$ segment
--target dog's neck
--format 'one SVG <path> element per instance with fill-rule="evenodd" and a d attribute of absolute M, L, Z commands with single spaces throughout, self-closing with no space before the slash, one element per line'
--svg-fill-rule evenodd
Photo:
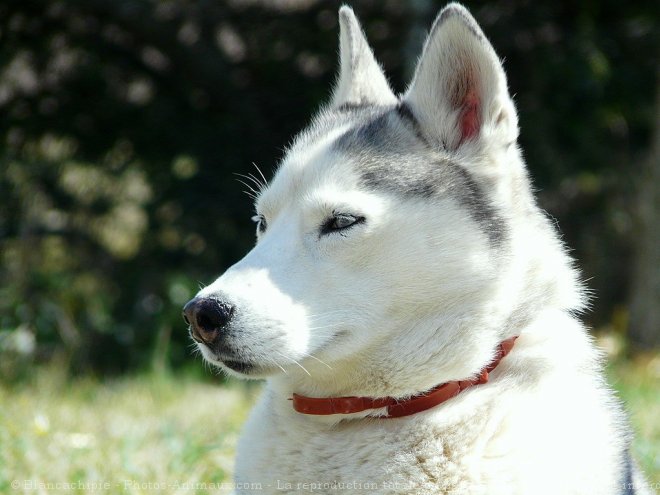
<path fill-rule="evenodd" d="M 505 340 L 498 345 L 495 357 L 476 377 L 466 380 L 458 380 L 442 383 L 409 398 L 385 397 L 377 398 L 348 396 L 350 397 L 308 397 L 293 393 L 292 401 L 293 408 L 297 413 L 319 416 L 340 415 L 349 415 L 369 411 L 382 418 L 397 418 L 412 415 L 432 408 L 451 399 L 466 389 L 487 383 L 490 377 L 489 375 L 509 353 L 513 347 L 517 336 Z"/>
<path fill-rule="evenodd" d="M 479 376 L 484 369 L 498 357 L 498 345 L 503 339 L 494 331 L 484 335 L 477 341 L 465 338 L 466 333 L 457 327 L 455 339 L 448 339 L 453 345 L 437 349 L 427 355 L 417 352 L 407 355 L 402 350 L 406 348 L 403 342 L 396 342 L 400 336 L 391 337 L 386 348 L 372 348 L 343 361 L 331 361 L 329 365 L 319 361 L 309 360 L 304 363 L 305 369 L 290 369 L 287 374 L 278 375 L 269 379 L 272 388 L 279 398 L 291 398 L 294 394 L 319 398 L 351 396 L 355 397 L 407 399 L 431 390 L 446 382 L 471 380 Z M 287 400 L 287 406 L 291 410 L 291 402 Z M 399 352 L 391 351 L 400 348 Z"/>

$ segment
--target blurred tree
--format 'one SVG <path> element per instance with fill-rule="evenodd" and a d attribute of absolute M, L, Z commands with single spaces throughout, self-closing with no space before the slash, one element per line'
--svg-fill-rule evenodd
<path fill-rule="evenodd" d="M 338 2 L 317 0 L 240 0 L 228 2 L 192 2 L 185 0 L 6 0 L 0 4 L 0 189 L 0 352 L 15 352 L 39 360 L 62 354 L 76 369 L 117 370 L 189 360 L 180 308 L 201 283 L 209 282 L 250 246 L 254 230 L 249 221 L 250 203 L 231 173 L 253 171 L 252 161 L 270 175 L 285 144 L 328 96 L 335 71 Z M 523 146 L 544 207 L 556 217 L 598 297 L 591 319 L 596 326 L 608 322 L 617 307 L 625 307 L 631 282 L 634 166 L 647 150 L 651 126 L 657 120 L 650 108 L 657 62 L 657 2 L 542 2 L 497 0 L 467 2 L 504 60 L 520 113 Z M 445 2 L 363 0 L 354 4 L 368 35 L 396 90 L 402 91 L 410 75 L 410 53 L 417 53 L 434 14 Z"/>

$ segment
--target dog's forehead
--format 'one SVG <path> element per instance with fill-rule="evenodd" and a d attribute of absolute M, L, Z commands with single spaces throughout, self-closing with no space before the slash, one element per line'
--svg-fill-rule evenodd
<path fill-rule="evenodd" d="M 368 190 L 379 187 L 375 182 L 371 184 L 364 178 L 377 177 L 386 180 L 391 164 L 407 169 L 406 175 L 410 177 L 429 160 L 420 159 L 414 151 L 425 152 L 423 144 L 415 136 L 415 132 L 398 113 L 398 107 L 365 105 L 361 106 L 345 106 L 335 109 L 327 109 L 319 113 L 308 127 L 295 138 L 282 161 L 272 182 L 260 199 L 260 203 L 270 204 L 283 198 L 294 198 L 309 192 L 312 188 L 321 184 L 327 187 L 333 185 L 340 187 L 358 187 Z"/>
<path fill-rule="evenodd" d="M 305 197 L 320 187 L 327 189 L 331 188 L 340 189 L 355 186 L 359 173 L 359 167 L 337 145 L 346 135 L 351 133 L 369 118 L 365 113 L 372 115 L 372 110 L 357 112 L 345 109 L 327 109 L 320 112 L 312 121 L 310 125 L 296 136 L 282 160 L 273 179 L 257 200 L 257 209 L 266 212 L 275 212 L 282 208 L 283 204 Z"/>
<path fill-rule="evenodd" d="M 393 194 L 401 197 L 427 199 L 451 196 L 463 206 L 468 214 L 476 220 L 496 245 L 500 242 L 503 234 L 503 224 L 482 190 L 467 170 L 452 160 L 450 156 L 430 146 L 422 136 L 410 111 L 402 104 L 390 106 L 350 106 L 321 112 L 307 129 L 295 139 L 272 182 L 259 199 L 258 210 L 277 211 L 282 205 L 307 196 L 320 187 L 343 191 L 353 188 L 378 194 Z"/>
<path fill-rule="evenodd" d="M 387 106 L 367 105 L 345 105 L 330 111 L 321 112 L 307 129 L 298 135 L 282 163 L 281 171 L 315 178 L 328 174 L 328 180 L 348 174 L 359 178 L 359 185 L 362 189 L 402 194 L 408 196 L 415 195 L 432 196 L 454 186 L 458 180 L 456 176 L 465 177 L 467 172 L 460 168 L 448 153 L 430 145 L 423 136 L 414 117 L 405 104 Z"/>
<path fill-rule="evenodd" d="M 353 168 L 340 156 L 333 144 L 353 125 L 351 121 L 344 118 L 331 119 L 327 116 L 317 117 L 309 127 L 297 136 L 279 165 L 274 177 L 258 197 L 257 208 L 261 212 L 273 213 L 281 209 L 284 204 L 294 202 L 301 198 L 309 196 L 316 188 L 347 187 L 352 179 L 354 183 Z"/>

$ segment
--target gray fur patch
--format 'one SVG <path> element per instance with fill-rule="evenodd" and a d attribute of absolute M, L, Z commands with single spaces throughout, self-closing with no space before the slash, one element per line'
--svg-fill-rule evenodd
<path fill-rule="evenodd" d="M 504 241 L 506 230 L 505 220 L 498 214 L 496 210 L 488 200 L 477 184 L 466 170 L 458 165 L 454 165 L 454 172 L 461 176 L 461 179 L 456 181 L 461 184 L 462 193 L 457 196 L 460 202 L 467 207 L 471 215 L 488 235 L 490 240 L 493 245 L 499 245 Z"/>
<path fill-rule="evenodd" d="M 633 495 L 636 493 L 634 481 L 633 476 L 633 465 L 631 455 L 628 449 L 626 449 L 623 455 L 624 459 L 623 460 L 624 467 L 623 480 L 621 484 L 621 494 L 626 495 Z"/>
<path fill-rule="evenodd" d="M 401 101 L 397 107 L 397 111 L 402 121 L 406 122 L 410 125 L 418 139 L 428 144 L 428 140 L 426 138 L 423 134 L 421 127 L 418 121 L 409 105 L 405 102 Z"/>
<path fill-rule="evenodd" d="M 357 103 L 344 103 L 340 105 L 335 109 L 338 112 L 347 112 L 363 110 L 366 108 L 372 108 L 372 105 Z"/>
<path fill-rule="evenodd" d="M 387 109 L 369 110 L 362 117 L 363 123 L 352 128 L 336 140 L 335 146 L 340 152 L 360 157 L 361 179 L 363 187 L 375 190 L 383 190 L 404 196 L 429 198 L 441 195 L 448 195 L 456 199 L 485 232 L 493 246 L 501 246 L 506 234 L 505 221 L 497 212 L 479 186 L 465 169 L 448 159 L 440 157 L 416 131 L 414 115 L 400 106 Z"/>

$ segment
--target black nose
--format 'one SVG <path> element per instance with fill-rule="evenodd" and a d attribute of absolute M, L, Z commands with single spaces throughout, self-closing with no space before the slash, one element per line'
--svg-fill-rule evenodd
<path fill-rule="evenodd" d="M 223 328 L 227 325 L 233 314 L 234 308 L 231 304 L 217 299 L 203 298 L 194 298 L 185 305 L 183 309 L 183 318 L 190 326 L 193 339 L 201 343 L 211 345 L 219 339 Z"/>

